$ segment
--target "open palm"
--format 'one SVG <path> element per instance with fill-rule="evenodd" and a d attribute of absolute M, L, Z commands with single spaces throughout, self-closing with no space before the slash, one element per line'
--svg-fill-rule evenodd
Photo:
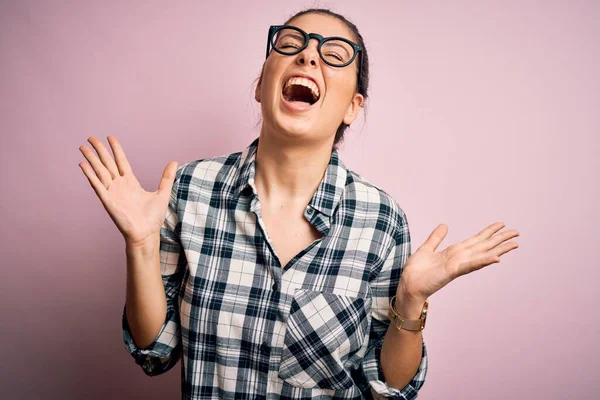
<path fill-rule="evenodd" d="M 90 149 L 85 146 L 79 148 L 90 164 L 81 161 L 80 166 L 100 200 L 128 244 L 134 246 L 143 244 L 147 239 L 158 234 L 164 221 L 177 166 L 177 162 L 171 161 L 165 169 L 157 191 L 149 192 L 144 190 L 133 173 L 131 167 L 119 142 L 115 137 L 109 136 L 108 141 L 113 151 L 114 160 L 99 139 L 92 137 L 88 139 L 98 154 L 98 156 Z"/>
<path fill-rule="evenodd" d="M 441 251 L 435 251 L 448 233 L 448 227 L 443 224 L 438 225 L 423 244 L 409 258 L 404 267 L 398 289 L 398 294 L 422 302 L 453 280 L 458 277 L 480 269 L 491 264 L 500 262 L 500 256 L 519 247 L 515 241 L 509 242 L 506 241 L 520 235 L 515 229 L 496 234 L 501 229 L 505 226 L 502 222 L 497 222 L 459 243 L 451 245 Z"/>

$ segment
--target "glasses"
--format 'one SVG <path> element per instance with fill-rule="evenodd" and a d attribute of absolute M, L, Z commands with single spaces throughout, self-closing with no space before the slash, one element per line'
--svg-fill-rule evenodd
<path fill-rule="evenodd" d="M 358 83 L 360 81 L 362 66 L 362 56 L 363 48 L 355 43 L 343 37 L 324 37 L 316 33 L 307 33 L 299 28 L 291 25 L 285 25 L 275 26 L 270 26 L 268 37 L 266 56 L 268 58 L 271 48 L 277 52 L 284 55 L 294 55 L 299 53 L 307 47 L 310 39 L 316 39 L 319 41 L 318 46 L 318 52 L 322 60 L 327 64 L 334 67 L 344 67 L 350 65 L 358 55 L 359 56 L 358 79 Z"/>

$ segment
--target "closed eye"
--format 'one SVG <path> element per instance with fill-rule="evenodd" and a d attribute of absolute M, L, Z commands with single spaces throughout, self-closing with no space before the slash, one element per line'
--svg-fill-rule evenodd
<path fill-rule="evenodd" d="M 338 54 L 333 52 L 329 52 L 325 54 L 328 57 L 333 57 L 337 59 L 339 61 L 344 61 L 344 59 Z"/>
<path fill-rule="evenodd" d="M 282 49 L 289 48 L 293 48 L 298 49 L 299 47 L 298 45 L 290 43 L 285 43 L 278 47 Z"/>

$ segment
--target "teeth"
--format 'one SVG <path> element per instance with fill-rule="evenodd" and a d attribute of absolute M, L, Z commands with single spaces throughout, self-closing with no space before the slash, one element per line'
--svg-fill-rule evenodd
<path fill-rule="evenodd" d="M 284 87 L 285 90 L 288 86 L 295 84 L 296 85 L 301 85 L 311 89 L 312 93 L 317 100 L 320 96 L 319 90 L 315 83 L 312 81 L 308 79 L 299 77 L 291 77 L 286 83 Z"/>

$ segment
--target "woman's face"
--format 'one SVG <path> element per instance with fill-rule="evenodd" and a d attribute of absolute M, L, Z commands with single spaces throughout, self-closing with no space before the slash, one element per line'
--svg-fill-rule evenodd
<path fill-rule="evenodd" d="M 352 64 L 341 68 L 328 65 L 319 56 L 317 39 L 311 39 L 307 48 L 295 55 L 285 55 L 272 51 L 265 62 L 262 75 L 256 88 L 255 99 L 261 103 L 263 119 L 263 133 L 270 135 L 274 134 L 305 142 L 333 142 L 336 130 L 342 121 L 349 125 L 355 120 L 364 101 L 363 96 L 355 92 L 357 84 L 357 76 L 359 57 L 357 56 Z M 324 37 L 340 36 L 356 42 L 350 31 L 342 21 L 330 16 L 310 12 L 292 20 L 288 24 L 298 27 L 308 33 L 318 33 Z M 298 101 L 294 91 L 311 90 L 303 88 L 291 88 L 288 84 L 306 85 L 307 81 L 293 79 L 300 76 L 312 79 L 318 89 L 312 88 L 312 92 L 318 92 L 318 100 L 312 105 L 304 101 Z"/>

